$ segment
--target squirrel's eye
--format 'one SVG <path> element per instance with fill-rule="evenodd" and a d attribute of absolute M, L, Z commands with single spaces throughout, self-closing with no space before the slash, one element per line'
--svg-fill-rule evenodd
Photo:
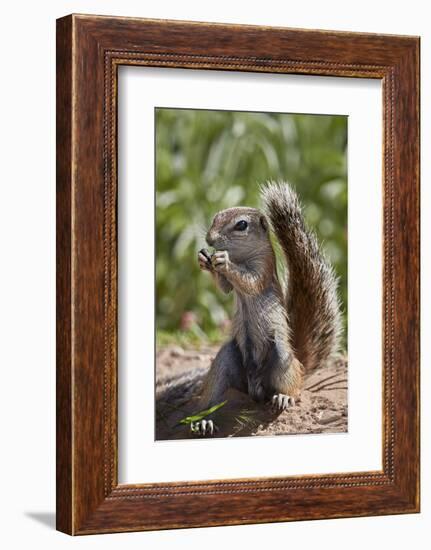
<path fill-rule="evenodd" d="M 242 231 L 246 230 L 248 226 L 248 223 L 246 222 L 247 221 L 241 220 L 237 222 L 234 228 L 235 230 Z"/>

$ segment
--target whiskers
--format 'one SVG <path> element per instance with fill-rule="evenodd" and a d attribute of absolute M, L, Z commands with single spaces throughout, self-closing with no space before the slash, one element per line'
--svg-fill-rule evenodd
<path fill-rule="evenodd" d="M 199 222 L 195 224 L 195 238 L 198 246 L 201 248 L 201 245 L 203 242 L 206 243 L 206 239 L 207 229 L 203 223 Z"/>

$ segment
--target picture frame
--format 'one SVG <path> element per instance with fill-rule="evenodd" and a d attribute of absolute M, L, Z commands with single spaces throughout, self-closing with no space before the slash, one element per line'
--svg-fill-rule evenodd
<path fill-rule="evenodd" d="M 72 535 L 113 532 L 286 521 L 419 512 L 419 37 L 369 34 L 81 15 L 71 15 L 57 20 L 57 446 L 57 529 Z M 383 305 L 383 387 L 382 470 L 248 479 L 148 483 L 128 485 L 118 483 L 117 231 L 117 77 L 119 65 L 194 69 L 380 79 L 383 91 Z"/>

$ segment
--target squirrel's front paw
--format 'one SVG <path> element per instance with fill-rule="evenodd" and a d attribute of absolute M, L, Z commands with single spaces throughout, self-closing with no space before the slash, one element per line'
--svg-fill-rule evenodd
<path fill-rule="evenodd" d="M 198 254 L 198 259 L 199 265 L 202 270 L 211 271 L 212 271 L 211 258 L 211 257 L 209 253 L 206 249 L 201 249 Z"/>
<path fill-rule="evenodd" d="M 191 434 L 199 436 L 212 436 L 218 431 L 218 427 L 217 427 L 212 420 L 203 420 L 205 419 L 199 421 L 190 423 Z"/>
<path fill-rule="evenodd" d="M 271 408 L 276 412 L 282 412 L 290 407 L 295 405 L 295 399 L 292 397 L 284 394 L 278 393 L 280 394 L 276 394 L 272 397 L 271 404 Z"/>
<path fill-rule="evenodd" d="M 215 271 L 219 272 L 220 273 L 225 273 L 229 270 L 229 266 L 230 262 L 229 255 L 227 251 L 217 251 L 212 257 L 212 265 Z"/>

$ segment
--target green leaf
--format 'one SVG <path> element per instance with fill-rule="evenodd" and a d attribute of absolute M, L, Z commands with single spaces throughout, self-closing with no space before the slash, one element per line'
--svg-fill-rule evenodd
<path fill-rule="evenodd" d="M 208 409 L 202 411 L 191 416 L 188 416 L 179 421 L 179 424 L 181 424 L 185 425 L 200 421 L 201 420 L 212 413 L 224 406 L 227 402 L 227 400 L 215 405 Z"/>

